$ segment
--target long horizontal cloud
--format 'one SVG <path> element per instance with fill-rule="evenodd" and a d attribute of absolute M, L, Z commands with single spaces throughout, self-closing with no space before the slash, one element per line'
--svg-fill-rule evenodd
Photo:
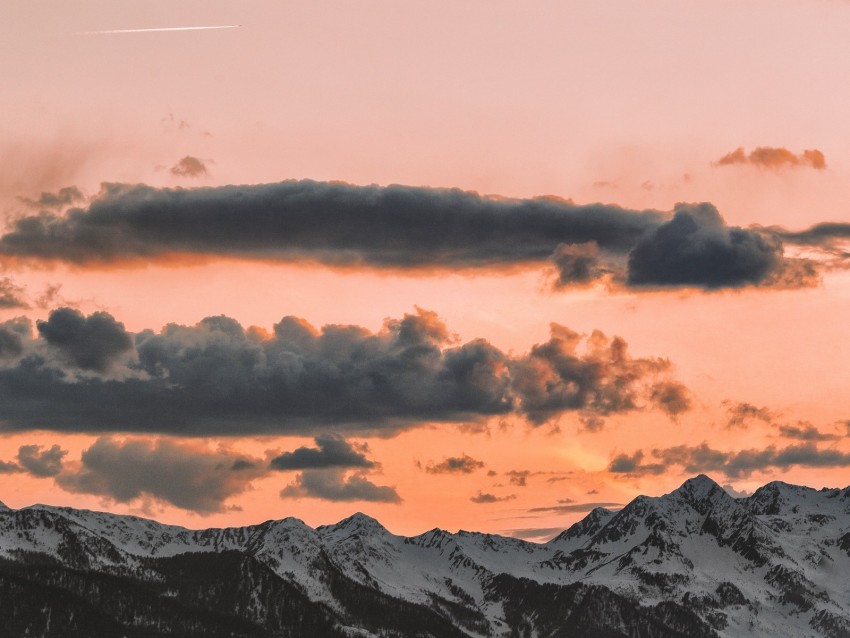
<path fill-rule="evenodd" d="M 149 330 L 134 334 L 105 312 L 86 317 L 74 309 L 60 308 L 39 324 L 37 337 L 25 320 L 0 323 L 0 430 L 50 429 L 60 431 L 126 431 L 189 434 L 306 433 L 326 430 L 328 425 L 362 431 L 392 431 L 430 421 L 468 422 L 511 413 L 538 424 L 568 412 L 602 416 L 654 408 L 673 417 L 688 408 L 687 390 L 672 377 L 671 363 L 663 358 L 632 358 L 623 339 L 595 332 L 587 338 L 554 323 L 550 339 L 524 355 L 506 354 L 480 338 L 458 346 L 437 314 L 423 310 L 389 321 L 375 334 L 358 326 L 328 325 L 319 330 L 297 317 L 283 317 L 270 335 L 257 328 L 244 329 L 236 320 L 221 316 L 207 318 L 194 326 L 170 324 L 157 333 Z M 322 438 L 316 452 L 297 451 L 277 461 L 291 469 L 339 455 L 338 443 Z M 92 326 L 102 326 L 110 338 L 91 339 Z"/>
<path fill-rule="evenodd" d="M 781 448 L 772 445 L 764 449 L 751 449 L 727 452 L 711 448 L 706 442 L 694 447 L 685 445 L 651 450 L 655 461 L 650 463 L 643 463 L 644 454 L 640 450 L 632 455 L 617 455 L 608 466 L 608 472 L 633 476 L 640 476 L 658 474 L 673 466 L 681 466 L 686 473 L 721 472 L 730 477 L 745 477 L 756 471 L 771 469 L 785 470 L 794 466 L 809 467 L 850 467 L 850 453 L 832 448 L 819 448 L 813 441 Z"/>
<path fill-rule="evenodd" d="M 405 269 L 458 268 L 547 265 L 556 271 L 555 287 L 584 286 L 599 280 L 636 289 L 674 287 L 720 288 L 750 285 L 809 285 L 814 281 L 813 264 L 784 258 L 781 239 L 766 230 L 729 227 L 710 204 L 677 205 L 674 216 L 658 211 L 636 211 L 603 204 L 580 205 L 558 198 L 511 199 L 487 197 L 459 190 L 399 186 L 377 187 L 306 181 L 288 181 L 274 184 L 188 189 L 158 189 L 144 185 L 106 184 L 86 208 L 73 208 L 62 214 L 47 210 L 17 219 L 0 238 L 0 259 L 68 262 L 83 265 L 190 258 L 228 257 L 292 262 L 305 261 L 337 266 Z"/>

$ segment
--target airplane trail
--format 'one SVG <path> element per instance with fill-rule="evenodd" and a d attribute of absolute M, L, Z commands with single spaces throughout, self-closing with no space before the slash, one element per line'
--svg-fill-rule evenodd
<path fill-rule="evenodd" d="M 241 25 L 216 25 L 214 26 L 196 26 L 174 27 L 140 28 L 142 29 L 121 29 L 78 32 L 75 35 L 90 35 L 113 34 L 136 33 L 163 32 L 183 31 L 204 30 L 232 29 L 241 27 Z"/>

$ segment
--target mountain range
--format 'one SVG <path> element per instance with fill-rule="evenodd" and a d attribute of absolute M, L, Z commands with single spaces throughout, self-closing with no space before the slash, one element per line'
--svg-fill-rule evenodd
<path fill-rule="evenodd" d="M 238 528 L 191 530 L 137 517 L 42 505 L 13 510 L 0 503 L 0 632 L 7 636 L 137 638 L 174 636 L 189 637 L 377 636 L 516 637 L 625 636 L 644 638 L 735 636 L 850 636 L 850 488 L 820 490 L 772 481 L 747 497 L 735 498 L 708 477 L 700 474 L 669 494 L 657 497 L 639 496 L 617 512 L 599 508 L 543 545 L 497 535 L 436 529 L 409 538 L 392 534 L 374 519 L 359 513 L 337 523 L 313 529 L 295 517 Z"/>

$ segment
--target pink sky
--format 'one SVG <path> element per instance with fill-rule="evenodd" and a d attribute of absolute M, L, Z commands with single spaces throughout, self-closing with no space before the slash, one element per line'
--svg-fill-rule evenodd
<path fill-rule="evenodd" d="M 103 181 L 189 188 L 299 179 L 457 188 L 518 198 L 546 195 L 670 212 L 677 202 L 711 201 L 731 225 L 780 225 L 797 231 L 822 221 L 850 222 L 850 88 L 849 4 L 830 0 L 543 2 L 201 2 L 80 1 L 43 5 L 14 1 L 0 9 L 0 110 L 0 212 L 9 220 L 34 213 L 20 200 L 73 185 L 93 197 Z M 666 357 L 692 397 L 691 409 L 674 420 L 652 409 L 611 416 L 600 431 L 584 431 L 574 412 L 536 428 L 513 416 L 474 432 L 454 424 L 423 424 L 388 438 L 345 433 L 351 442 L 368 444 L 372 483 L 396 487 L 400 504 L 279 497 L 279 491 L 297 479 L 294 471 L 266 474 L 223 502 L 221 511 L 201 516 L 153 494 L 126 500 L 68 491 L 55 480 L 20 472 L 1 475 L 0 500 L 15 508 L 38 502 L 147 514 L 189 526 L 247 524 L 294 514 L 312 524 L 331 523 L 358 509 L 374 515 L 396 533 L 416 533 L 436 526 L 497 532 L 566 526 L 584 514 L 531 509 L 575 503 L 625 503 L 637 494 L 667 492 L 690 474 L 678 464 L 637 478 L 608 470 L 616 455 L 650 450 L 703 443 L 725 452 L 802 444 L 781 430 L 805 420 L 828 437 L 817 446 L 846 454 L 850 357 L 845 318 L 850 315 L 850 274 L 843 270 L 824 272 L 821 285 L 807 289 L 639 292 L 598 288 L 552 292 L 544 270 L 399 273 L 213 258 L 197 265 L 153 264 L 139 267 L 11 266 L 0 274 L 24 288 L 29 307 L 0 309 L 0 322 L 20 316 L 44 320 L 59 306 L 110 313 L 132 333 L 222 314 L 268 330 L 285 315 L 300 316 L 315 326 L 352 323 L 372 331 L 418 307 L 435 311 L 463 343 L 479 338 L 518 356 L 548 339 L 551 321 L 588 336 L 595 329 L 625 338 L 634 357 Z M 97 435 L 7 429 L 0 437 L 0 460 L 13 463 L 22 445 L 61 446 L 66 470 L 72 472 Z M 744 476 L 713 476 L 745 491 L 774 478 L 818 486 L 846 486 L 848 463 L 822 467 L 773 467 Z M 316 446 L 311 436 L 195 438 L 184 444 L 212 452 L 219 445 L 252 456 Z M 827 167 L 716 163 L 738 147 L 822 151 Z M 80 36 L 96 30 L 234 24 L 240 29 Z M 434 474 L 422 468 L 464 454 L 485 464 L 467 474 Z M 729 407 L 740 402 L 767 409 L 772 417 L 728 429 Z M 195 177 L 174 175 L 169 169 L 187 155 L 203 160 L 208 173 Z M 482 505 L 469 500 L 479 492 L 510 499 Z M 510 483 L 510 472 L 528 470 L 525 486 Z M 59 292 L 39 305 L 38 297 L 57 284 Z M 126 436 L 118 423 L 112 436 Z"/>

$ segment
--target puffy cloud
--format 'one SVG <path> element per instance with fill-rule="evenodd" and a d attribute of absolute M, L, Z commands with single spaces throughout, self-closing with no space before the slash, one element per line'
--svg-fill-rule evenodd
<path fill-rule="evenodd" d="M 18 464 L 11 462 L 4 461 L 0 460 L 0 474 L 5 474 L 22 472 L 23 470 Z"/>
<path fill-rule="evenodd" d="M 310 433 L 334 427 L 366 432 L 399 430 L 426 422 L 473 422 L 499 415 L 519 415 L 537 425 L 571 410 L 585 415 L 608 415 L 655 408 L 675 417 L 686 404 L 657 400 L 673 382 L 670 362 L 665 359 L 630 357 L 625 341 L 594 332 L 588 339 L 554 323 L 550 340 L 525 355 L 508 355 L 480 338 L 460 345 L 435 313 L 420 309 L 399 319 L 389 319 L 378 333 L 356 326 L 328 325 L 318 330 L 299 317 L 283 317 L 270 336 L 257 329 L 246 330 L 230 317 L 208 317 L 194 326 L 169 324 L 158 333 L 148 330 L 132 335 L 107 312 L 87 316 L 63 307 L 38 324 L 38 338 L 28 334 L 28 323 L 0 324 L 0 427 L 6 431 L 36 428 L 66 431 L 127 431 L 189 434 Z M 343 442 L 325 438 L 316 452 L 325 457 L 342 452 Z M 299 461 L 315 454 L 296 451 Z M 295 463 L 297 459 L 285 455 L 280 463 Z M 112 371 L 120 360 L 120 375 Z"/>
<path fill-rule="evenodd" d="M 68 454 L 68 450 L 64 450 L 58 445 L 53 445 L 49 449 L 45 449 L 38 445 L 24 445 L 19 448 L 18 460 L 22 468 L 34 476 L 42 478 L 57 476 L 62 471 L 63 465 L 63 458 Z"/>
<path fill-rule="evenodd" d="M 281 498 L 316 498 L 332 501 L 362 501 L 400 503 L 401 499 L 394 487 L 376 485 L 361 473 L 352 474 L 346 477 L 344 470 L 333 469 L 329 470 L 308 470 L 298 475 L 293 483 L 285 487 L 280 493 Z"/>
<path fill-rule="evenodd" d="M 465 454 L 458 457 L 448 457 L 439 463 L 435 464 L 431 463 L 425 467 L 425 471 L 429 473 L 436 474 L 450 473 L 457 474 L 468 474 L 484 467 L 486 465 L 481 461 L 477 460 Z"/>
<path fill-rule="evenodd" d="M 508 476 L 509 482 L 514 485 L 520 487 L 526 487 L 528 477 L 533 473 L 528 470 L 513 470 L 506 472 L 506 476 Z"/>
<path fill-rule="evenodd" d="M 173 175 L 183 177 L 199 177 L 206 176 L 208 172 L 205 162 L 198 158 L 191 156 L 185 156 L 176 163 L 170 170 Z"/>
<path fill-rule="evenodd" d="M 677 204 L 673 218 L 643 236 L 628 255 L 628 285 L 635 287 L 699 287 L 709 289 L 731 288 L 752 285 L 772 285 L 784 287 L 812 286 L 818 278 L 813 264 L 809 261 L 784 258 L 782 241 L 776 235 L 761 229 L 748 229 L 728 226 L 713 205 L 705 203 L 699 205 Z"/>
<path fill-rule="evenodd" d="M 252 480 L 266 472 L 260 461 L 226 450 L 209 451 L 205 446 L 162 439 L 130 439 L 124 440 L 102 437 L 82 453 L 80 466 L 75 469 L 66 469 L 55 477 L 60 487 L 71 492 L 100 495 L 122 503 L 141 498 L 151 498 L 202 514 L 208 514 L 222 511 L 226 500 L 248 489 Z"/>
<path fill-rule="evenodd" d="M 46 342 L 80 369 L 105 372 L 118 360 L 134 347 L 131 335 L 125 330 L 124 325 L 105 312 L 97 312 L 87 317 L 75 309 L 61 308 L 50 313 L 47 321 L 38 321 L 36 325 L 39 332 Z"/>
<path fill-rule="evenodd" d="M 825 156 L 822 152 L 816 149 L 805 150 L 799 155 L 783 147 L 758 147 L 748 154 L 742 146 L 718 159 L 716 165 L 721 166 L 740 164 L 747 164 L 763 168 L 779 169 L 789 167 L 793 168 L 806 166 L 820 171 L 826 168 Z"/>
<path fill-rule="evenodd" d="M 491 493 L 486 493 L 479 491 L 475 496 L 470 497 L 470 501 L 477 504 L 488 504 L 507 501 L 515 499 L 517 496 L 513 494 L 499 497 Z"/>
<path fill-rule="evenodd" d="M 755 471 L 774 469 L 786 470 L 794 466 L 811 467 L 850 467 L 850 454 L 834 448 L 818 448 L 812 441 L 783 448 L 772 446 L 762 449 L 750 449 L 726 452 L 712 448 L 705 442 L 696 446 L 681 445 L 668 448 L 652 450 L 652 455 L 658 461 L 654 463 L 643 463 L 644 454 L 639 449 L 633 456 L 621 455 L 614 458 L 608 468 L 609 472 L 634 476 L 657 474 L 675 466 L 681 466 L 685 472 L 691 474 L 711 472 L 721 472 L 730 478 L 746 477 Z"/>
<path fill-rule="evenodd" d="M 339 435 L 331 434 L 324 434 L 315 437 L 316 448 L 301 447 L 291 452 L 285 452 L 271 459 L 270 468 L 280 470 L 297 470 L 331 468 L 373 468 L 376 464 L 365 457 L 364 453 L 355 449 L 352 445 Z"/>

